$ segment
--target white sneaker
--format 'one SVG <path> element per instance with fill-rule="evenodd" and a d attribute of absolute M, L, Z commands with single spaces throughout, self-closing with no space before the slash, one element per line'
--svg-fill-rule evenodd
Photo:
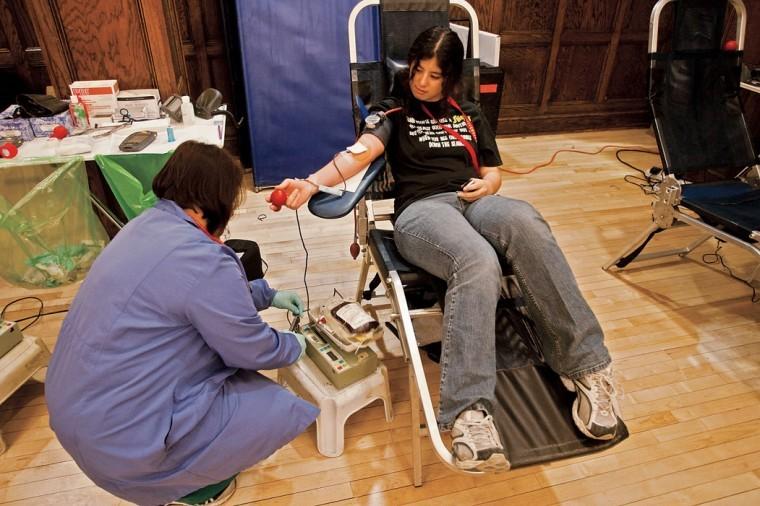
<path fill-rule="evenodd" d="M 569 390 L 577 393 L 572 410 L 573 420 L 580 431 L 589 438 L 600 440 L 609 440 L 615 437 L 616 432 L 621 412 L 617 400 L 618 394 L 610 365 L 603 370 L 585 375 L 581 378 L 573 380 L 561 376 L 564 386 Z"/>
<path fill-rule="evenodd" d="M 497 430 L 493 423 L 493 417 L 482 409 L 472 409 L 463 412 L 458 416 L 452 429 L 452 452 L 455 458 L 455 464 L 460 469 L 466 470 L 500 472 L 508 470 L 510 466 Z"/>

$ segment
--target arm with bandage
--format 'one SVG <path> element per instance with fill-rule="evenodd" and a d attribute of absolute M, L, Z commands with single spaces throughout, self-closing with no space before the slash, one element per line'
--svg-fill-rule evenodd
<path fill-rule="evenodd" d="M 385 147 L 378 137 L 371 134 L 364 134 L 359 137 L 354 149 L 341 151 L 336 156 L 317 171 L 304 179 L 286 178 L 274 188 L 286 191 L 287 199 L 284 205 L 291 209 L 297 209 L 303 205 L 315 194 L 319 191 L 319 186 L 334 186 L 350 178 L 358 173 L 373 160 L 384 153 Z M 279 207 L 271 204 L 270 196 L 265 196 L 272 210 L 278 211 Z"/>
<path fill-rule="evenodd" d="M 306 203 L 315 194 L 320 190 L 320 186 L 328 187 L 337 185 L 357 174 L 385 151 L 385 145 L 390 137 L 392 130 L 392 123 L 386 114 L 398 109 L 388 110 L 381 109 L 367 117 L 365 129 L 354 145 L 338 153 L 321 168 L 305 179 L 287 178 L 280 183 L 274 188 L 285 191 L 287 199 L 284 205 L 291 209 L 297 209 Z M 273 211 L 279 211 L 280 207 L 271 203 L 271 194 L 265 197 Z M 380 105 L 385 105 L 383 100 Z M 382 109 L 390 109 L 386 106 Z"/>

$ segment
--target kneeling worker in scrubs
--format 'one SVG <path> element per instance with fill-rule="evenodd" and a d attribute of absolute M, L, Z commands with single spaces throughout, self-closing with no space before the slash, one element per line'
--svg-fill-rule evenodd
<path fill-rule="evenodd" d="M 274 330 L 257 313 L 271 305 L 300 314 L 304 307 L 296 294 L 274 290 L 262 279 L 248 283 L 236 254 L 218 239 L 244 195 L 242 168 L 228 153 L 214 146 L 187 141 L 179 146 L 152 184 L 159 203 L 130 222 L 99 256 L 81 287 L 62 326 L 47 375 L 46 394 L 52 430 L 86 475 L 104 490 L 137 504 L 221 504 L 234 492 L 234 475 L 262 460 L 304 431 L 317 417 L 319 409 L 298 398 L 257 372 L 288 366 L 304 355 L 305 339 L 299 334 Z"/>

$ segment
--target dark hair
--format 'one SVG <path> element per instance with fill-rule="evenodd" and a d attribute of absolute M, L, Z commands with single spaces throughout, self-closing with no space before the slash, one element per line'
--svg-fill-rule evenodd
<path fill-rule="evenodd" d="M 443 78 L 443 92 L 444 98 L 454 95 L 461 82 L 464 56 L 464 48 L 458 36 L 449 27 L 435 26 L 422 32 L 415 40 L 410 48 L 407 59 L 409 67 L 409 80 L 413 77 L 421 60 L 435 58 L 441 70 Z"/>
<path fill-rule="evenodd" d="M 217 146 L 191 141 L 186 141 L 179 145 L 162 169 L 154 179 L 152 185 L 153 191 L 157 197 L 171 200 L 184 209 L 196 208 L 200 210 L 207 222 L 209 232 L 218 235 L 227 225 L 234 211 L 242 202 L 244 196 L 243 171 L 238 161 L 225 151 Z"/>

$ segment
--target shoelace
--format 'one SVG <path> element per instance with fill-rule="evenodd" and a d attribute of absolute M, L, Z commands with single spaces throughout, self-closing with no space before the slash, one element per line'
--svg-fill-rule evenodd
<path fill-rule="evenodd" d="M 492 448 L 499 445 L 494 437 L 491 429 L 493 416 L 489 415 L 481 420 L 467 422 L 468 430 L 474 444 L 477 449 L 484 448 Z"/>
<path fill-rule="evenodd" d="M 612 402 L 614 398 L 618 396 L 618 390 L 614 381 L 611 377 L 610 373 L 598 372 L 589 375 L 589 380 L 591 384 L 591 394 L 599 407 L 602 416 L 608 416 L 613 410 Z"/>

